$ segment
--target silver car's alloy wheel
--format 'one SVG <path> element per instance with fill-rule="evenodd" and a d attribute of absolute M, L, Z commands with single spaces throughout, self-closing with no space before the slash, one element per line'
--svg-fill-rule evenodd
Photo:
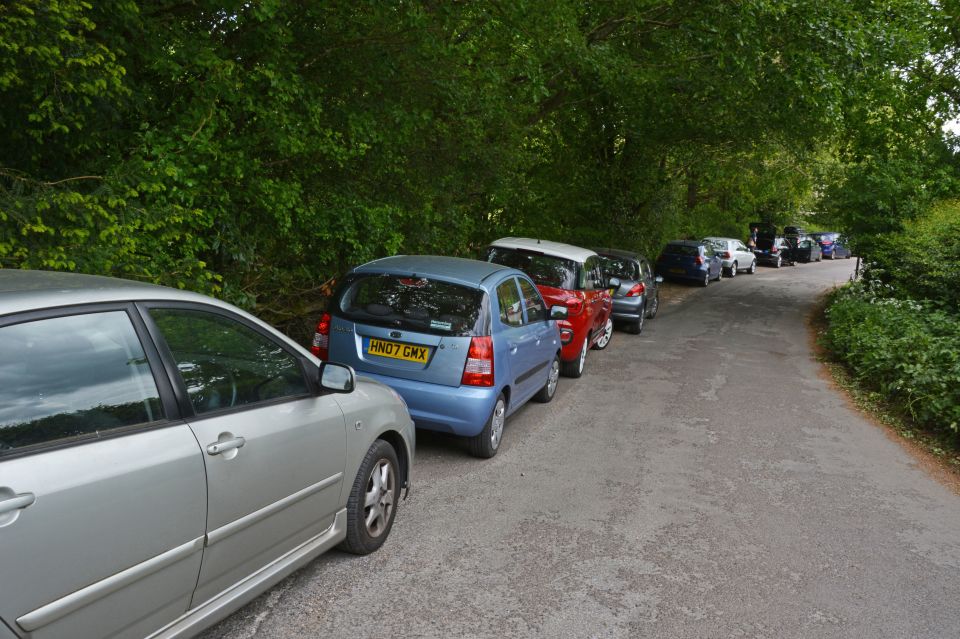
<path fill-rule="evenodd" d="M 734 262 L 731 266 L 729 272 L 729 277 L 733 278 L 734 277 L 736 276 L 738 271 L 738 267 L 737 262 Z"/>
<path fill-rule="evenodd" d="M 400 464 L 396 451 L 388 442 L 378 439 L 373 442 L 364 457 L 353 482 L 347 504 L 347 534 L 340 547 L 348 552 L 363 555 L 377 550 L 386 540 L 396 515 L 400 487 L 399 474 Z"/>
<path fill-rule="evenodd" d="M 608 319 L 603 329 L 602 334 L 593 347 L 598 350 L 601 350 L 607 347 L 611 339 L 614 328 L 613 320 L 609 318 Z"/>
<path fill-rule="evenodd" d="M 374 539 L 384 534 L 393 515 L 396 480 L 396 471 L 388 459 L 380 459 L 375 465 L 368 478 L 364 502 L 364 516 L 366 532 Z"/>
<path fill-rule="evenodd" d="M 748 274 L 755 274 L 756 270 L 756 260 L 752 260 L 750 267 L 747 269 Z"/>

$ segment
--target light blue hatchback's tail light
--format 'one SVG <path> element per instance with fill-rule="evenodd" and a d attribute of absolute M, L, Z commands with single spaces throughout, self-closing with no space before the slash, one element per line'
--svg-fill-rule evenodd
<path fill-rule="evenodd" d="M 489 387 L 494 385 L 494 369 L 492 337 L 488 336 L 472 337 L 461 381 L 462 385 Z"/>

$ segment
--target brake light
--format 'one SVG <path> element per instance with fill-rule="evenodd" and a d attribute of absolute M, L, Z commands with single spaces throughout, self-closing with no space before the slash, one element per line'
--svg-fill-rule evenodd
<path fill-rule="evenodd" d="M 311 352 L 320 359 L 327 360 L 329 357 L 329 338 L 331 318 L 330 313 L 324 313 L 321 317 L 317 325 L 316 330 L 311 347 Z"/>
<path fill-rule="evenodd" d="M 638 283 L 631 288 L 626 295 L 626 297 L 637 297 L 641 295 L 645 292 L 645 283 Z"/>
<path fill-rule="evenodd" d="M 730 251 L 726 251 L 722 254 L 722 258 L 725 259 L 729 259 L 733 256 L 732 255 Z"/>
<path fill-rule="evenodd" d="M 823 246 L 829 246 L 833 244 L 833 242 L 829 240 L 825 240 L 820 243 L 822 247 Z"/>
<path fill-rule="evenodd" d="M 695 264 L 698 265 L 702 265 L 704 262 L 703 257 L 698 255 L 695 259 Z"/>
<path fill-rule="evenodd" d="M 776 253 L 779 251 L 778 247 L 774 245 L 774 246 L 771 247 L 770 252 L 772 253 Z"/>
<path fill-rule="evenodd" d="M 494 369 L 492 336 L 483 336 L 470 338 L 471 340 L 461 381 L 462 385 L 490 387 L 494 385 Z"/>
<path fill-rule="evenodd" d="M 569 297 L 564 302 L 568 309 L 568 316 L 574 316 L 578 315 L 583 311 L 584 307 L 584 301 L 577 297 Z"/>

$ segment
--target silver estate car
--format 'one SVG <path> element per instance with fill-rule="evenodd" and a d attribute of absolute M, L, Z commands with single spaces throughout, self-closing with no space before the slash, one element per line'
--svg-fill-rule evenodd
<path fill-rule="evenodd" d="M 754 274 L 756 270 L 757 259 L 753 253 L 742 241 L 733 238 L 713 237 L 706 237 L 701 241 L 712 245 L 717 255 L 721 258 L 723 270 L 728 277 L 735 277 L 739 271 Z"/>
<path fill-rule="evenodd" d="M 348 366 L 321 362 L 276 330 L 237 308 L 202 295 L 110 278 L 60 273 L 0 270 L 0 638 L 187 637 L 219 620 L 334 545 L 361 555 L 378 549 L 389 534 L 403 487 L 408 487 L 414 451 L 414 427 L 402 399 L 386 386 L 356 376 Z"/>

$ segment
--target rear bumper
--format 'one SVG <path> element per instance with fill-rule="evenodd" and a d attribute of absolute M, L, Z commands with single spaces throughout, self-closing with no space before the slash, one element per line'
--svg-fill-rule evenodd
<path fill-rule="evenodd" d="M 781 252 L 774 254 L 756 252 L 755 255 L 757 262 L 761 264 L 776 264 L 778 260 L 787 261 L 786 256 Z"/>
<path fill-rule="evenodd" d="M 681 273 L 671 272 L 671 269 L 679 269 L 680 267 L 673 266 L 675 267 L 666 267 L 656 270 L 656 274 L 660 275 L 666 279 L 682 279 L 687 280 L 702 281 L 708 272 L 707 268 L 686 269 Z"/>
<path fill-rule="evenodd" d="M 614 298 L 612 316 L 613 320 L 638 320 L 646 301 L 646 295 L 642 296 L 626 298 Z"/>
<path fill-rule="evenodd" d="M 483 429 L 492 412 L 499 390 L 495 387 L 446 386 L 362 372 L 363 376 L 371 378 L 389 386 L 402 396 L 408 407 L 409 412 L 417 428 L 449 433 L 461 436 L 475 436 Z"/>

